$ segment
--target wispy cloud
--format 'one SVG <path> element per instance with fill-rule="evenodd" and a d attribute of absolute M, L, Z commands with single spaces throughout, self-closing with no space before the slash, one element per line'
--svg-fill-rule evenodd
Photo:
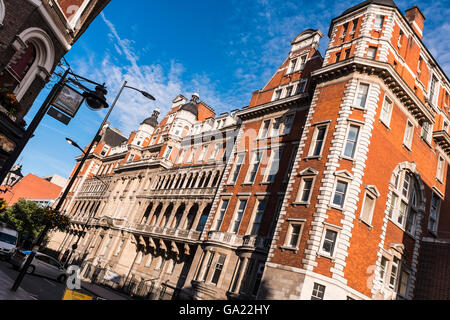
<path fill-rule="evenodd" d="M 150 115 L 155 108 L 159 108 L 163 114 L 169 111 L 172 99 L 181 93 L 187 96 L 195 92 L 199 93 L 202 100 L 215 109 L 218 113 L 234 108 L 227 103 L 223 102 L 222 95 L 217 88 L 218 84 L 212 80 L 209 75 L 194 73 L 186 76 L 186 69 L 182 63 L 172 60 L 166 68 L 159 64 L 148 64 L 140 63 L 140 58 L 135 47 L 135 42 L 121 37 L 120 31 L 102 12 L 101 17 L 109 31 L 108 37 L 111 47 L 99 62 L 94 54 L 88 55 L 86 59 L 75 61 L 77 69 L 95 79 L 105 79 L 109 92 L 110 102 L 118 92 L 122 84 L 127 81 L 129 86 L 150 92 L 158 101 L 152 102 L 133 90 L 124 90 L 112 115 L 113 122 L 118 121 L 112 124 L 119 128 L 126 134 L 138 128 L 140 122 Z"/>

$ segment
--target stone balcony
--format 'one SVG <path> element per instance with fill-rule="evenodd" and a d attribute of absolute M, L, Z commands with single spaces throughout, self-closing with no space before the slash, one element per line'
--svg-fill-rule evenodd
<path fill-rule="evenodd" d="M 211 243 L 225 245 L 237 249 L 245 250 L 249 250 L 268 251 L 270 246 L 270 241 L 264 237 L 253 235 L 249 235 L 243 236 L 235 234 L 228 233 L 216 231 L 210 231 L 208 234 L 207 242 Z"/>
<path fill-rule="evenodd" d="M 201 232 L 193 230 L 187 230 L 166 228 L 155 226 L 146 225 L 134 223 L 131 223 L 129 227 L 129 231 L 135 233 L 143 235 L 152 236 L 156 236 L 173 240 L 192 241 L 196 241 L 200 240 Z"/>
<path fill-rule="evenodd" d="M 142 159 L 137 161 L 129 162 L 123 164 L 116 168 L 115 171 L 118 172 L 127 170 L 131 170 L 147 168 L 156 167 L 162 167 L 166 169 L 169 169 L 173 167 L 173 163 L 170 161 L 166 159 L 160 158 L 157 158 L 153 159 Z"/>
<path fill-rule="evenodd" d="M 243 243 L 241 247 L 244 248 L 255 249 L 257 250 L 268 251 L 270 247 L 270 243 L 271 243 L 270 239 L 267 239 L 264 237 L 257 236 L 253 235 L 249 235 L 251 236 L 244 236 L 243 239 Z"/>
<path fill-rule="evenodd" d="M 211 188 L 197 188 L 175 189 L 156 190 L 152 190 L 149 192 L 143 193 L 139 196 L 144 197 L 145 197 L 149 195 L 149 194 L 153 197 L 171 197 L 194 196 L 196 197 L 201 196 L 212 197 L 214 196 L 217 189 L 217 188 L 213 187 Z"/>
<path fill-rule="evenodd" d="M 215 243 L 224 245 L 236 248 L 237 247 L 239 247 L 243 245 L 243 236 L 242 236 L 235 234 L 228 233 L 216 231 L 210 231 L 208 234 L 207 242 Z"/>
<path fill-rule="evenodd" d="M 444 130 L 440 131 L 437 131 L 433 133 L 433 138 L 436 144 L 440 146 L 449 157 L 450 155 L 450 136 L 447 131 L 442 131 Z"/>

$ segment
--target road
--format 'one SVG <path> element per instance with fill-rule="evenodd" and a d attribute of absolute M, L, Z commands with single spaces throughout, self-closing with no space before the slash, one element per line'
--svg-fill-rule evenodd
<path fill-rule="evenodd" d="M 61 300 L 64 294 L 66 287 L 66 283 L 60 283 L 55 280 L 49 279 L 41 276 L 35 275 L 31 275 L 27 274 L 23 280 L 21 286 L 21 288 L 31 294 L 34 299 L 39 300 Z M 0 270 L 2 271 L 13 281 L 18 277 L 19 272 L 13 269 L 11 264 L 0 259 Z M 90 295 L 90 293 L 84 290 L 78 290 L 76 291 Z"/>

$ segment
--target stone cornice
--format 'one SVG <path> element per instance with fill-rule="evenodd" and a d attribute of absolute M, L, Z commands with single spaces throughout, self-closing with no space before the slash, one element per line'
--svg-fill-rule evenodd
<path fill-rule="evenodd" d="M 243 120 L 247 120 L 258 117 L 263 115 L 285 110 L 293 106 L 298 105 L 302 102 L 306 103 L 309 99 L 309 93 L 304 93 L 290 97 L 274 101 L 254 107 L 248 107 L 236 113 L 236 116 Z"/>
<path fill-rule="evenodd" d="M 414 117 L 420 122 L 426 121 L 433 124 L 435 122 L 434 117 L 437 111 L 430 106 L 425 104 L 417 97 L 413 91 L 389 63 L 371 60 L 364 58 L 355 57 L 350 59 L 324 67 L 312 73 L 312 78 L 316 83 L 320 83 L 347 75 L 353 72 L 365 73 L 369 75 L 378 76 L 397 97 Z"/>
<path fill-rule="evenodd" d="M 450 157 L 450 135 L 445 131 L 437 131 L 433 133 L 433 138 L 437 145 L 439 145 L 446 154 Z"/>

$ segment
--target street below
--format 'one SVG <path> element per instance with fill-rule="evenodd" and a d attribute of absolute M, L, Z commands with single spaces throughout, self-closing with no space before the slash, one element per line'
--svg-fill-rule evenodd
<path fill-rule="evenodd" d="M 66 287 L 66 283 L 60 283 L 55 280 L 51 279 L 38 275 L 33 275 L 27 274 L 21 284 L 21 288 L 30 294 L 31 297 L 36 300 L 62 300 Z M 0 260 L 0 271 L 2 271 L 5 276 L 9 277 L 12 283 L 16 278 L 19 274 L 19 272 L 13 269 L 12 265 L 8 262 Z M 77 292 L 93 296 L 92 294 L 82 288 L 81 290 L 77 290 Z"/>

